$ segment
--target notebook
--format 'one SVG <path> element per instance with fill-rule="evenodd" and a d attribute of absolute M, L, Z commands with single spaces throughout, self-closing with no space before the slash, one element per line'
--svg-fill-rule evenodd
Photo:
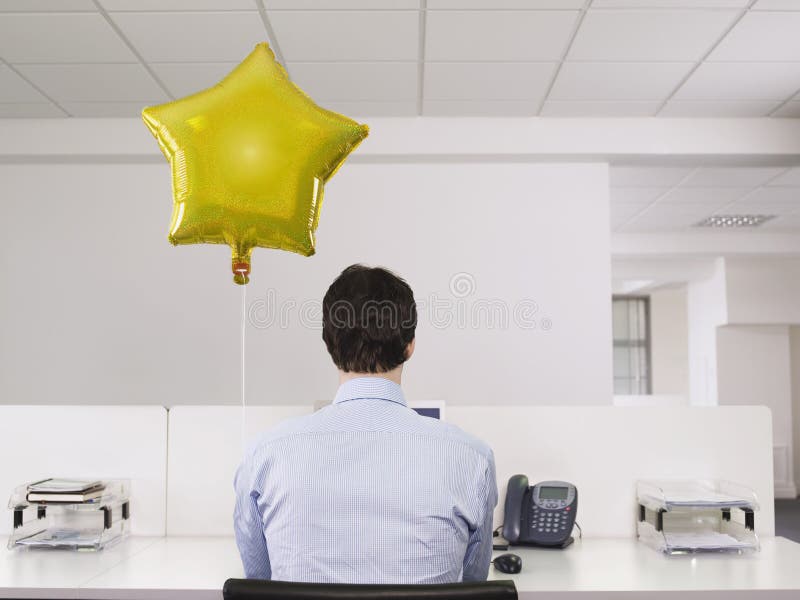
<path fill-rule="evenodd" d="M 59 479 L 52 478 L 28 485 L 27 501 L 32 502 L 66 502 L 77 503 L 86 502 L 102 496 L 105 488 L 101 481 L 95 481 Z"/>
<path fill-rule="evenodd" d="M 28 492 L 59 493 L 81 493 L 98 487 L 102 487 L 102 481 L 81 480 L 67 479 L 50 478 L 28 485 Z"/>

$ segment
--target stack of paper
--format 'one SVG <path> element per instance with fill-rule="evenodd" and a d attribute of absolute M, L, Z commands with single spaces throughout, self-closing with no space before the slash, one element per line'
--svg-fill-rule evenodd
<path fill-rule="evenodd" d="M 56 548 L 60 547 L 83 548 L 92 548 L 96 547 L 101 535 L 101 530 L 53 529 L 49 529 L 26 538 L 17 540 L 15 544 L 36 548 Z"/>
<path fill-rule="evenodd" d="M 751 504 L 748 500 L 742 498 L 706 490 L 695 490 L 691 491 L 671 491 L 662 498 L 649 495 L 642 496 L 640 502 L 657 505 L 663 505 L 668 509 L 672 507 L 722 508 L 747 507 Z"/>
<path fill-rule="evenodd" d="M 742 498 L 715 492 L 706 490 L 699 490 L 692 492 L 671 492 L 666 498 L 666 504 L 676 506 L 696 506 L 716 508 L 749 506 L 749 502 Z"/>
<path fill-rule="evenodd" d="M 732 536 L 727 534 L 711 531 L 703 531 L 699 532 L 673 532 L 664 534 L 667 546 L 672 549 L 703 550 L 721 550 L 725 549 L 751 547 L 752 543 L 738 540 Z"/>

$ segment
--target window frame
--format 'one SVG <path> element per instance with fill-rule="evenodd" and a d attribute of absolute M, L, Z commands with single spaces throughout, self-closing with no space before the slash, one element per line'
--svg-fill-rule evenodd
<path fill-rule="evenodd" d="M 638 382 L 644 378 L 646 382 L 645 391 L 636 393 L 631 392 L 618 394 L 614 384 L 614 395 L 652 395 L 653 385 L 651 318 L 650 304 L 651 300 L 649 295 L 627 294 L 612 294 L 612 356 L 614 348 L 644 348 L 646 367 L 644 375 L 639 377 Z M 644 341 L 634 340 L 629 337 L 625 340 L 615 340 L 613 319 L 614 311 L 614 303 L 618 301 L 623 301 L 627 303 L 633 301 L 642 303 L 644 316 Z M 612 380 L 615 384 L 617 380 L 626 380 L 631 383 L 629 390 L 633 387 L 633 383 L 638 381 L 634 377 L 617 377 L 612 371 Z"/>

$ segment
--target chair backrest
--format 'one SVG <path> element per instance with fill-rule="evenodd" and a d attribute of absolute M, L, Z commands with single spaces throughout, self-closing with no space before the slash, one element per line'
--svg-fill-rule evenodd
<path fill-rule="evenodd" d="M 240 579 L 229 579 L 224 583 L 223 592 L 224 600 L 399 600 L 407 599 L 414 600 L 517 600 L 517 590 L 512 580 L 447 584 L 413 585 L 334 584 L 304 583 Z"/>

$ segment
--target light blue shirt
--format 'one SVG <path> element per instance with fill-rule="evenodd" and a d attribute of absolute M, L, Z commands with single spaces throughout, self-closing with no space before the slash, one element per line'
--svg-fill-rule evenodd
<path fill-rule="evenodd" d="M 292 419 L 261 435 L 249 448 L 235 476 L 236 504 L 234 512 L 235 534 L 247 578 L 332 583 L 441 583 L 482 580 L 487 578 L 492 546 L 492 517 L 497 498 L 494 458 L 489 446 L 450 424 L 419 415 L 407 406 L 400 386 L 386 379 L 369 377 L 352 379 L 340 387 L 333 404 L 308 416 Z"/>

